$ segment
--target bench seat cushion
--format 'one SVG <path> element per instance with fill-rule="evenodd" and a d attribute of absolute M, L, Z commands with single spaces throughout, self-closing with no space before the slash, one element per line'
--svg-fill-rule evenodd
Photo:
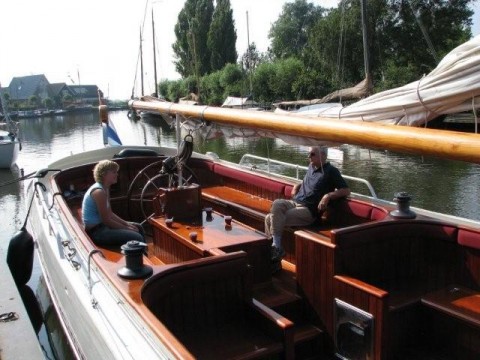
<path fill-rule="evenodd" d="M 228 203 L 230 206 L 247 208 L 265 215 L 270 211 L 272 201 L 254 195 L 246 196 L 245 192 L 224 186 L 213 186 L 202 189 L 202 196 L 214 202 Z"/>
<path fill-rule="evenodd" d="M 463 229 L 459 229 L 458 234 L 458 239 L 457 237 L 458 244 L 476 249 L 480 249 L 480 233 L 476 231 L 474 231 Z"/>

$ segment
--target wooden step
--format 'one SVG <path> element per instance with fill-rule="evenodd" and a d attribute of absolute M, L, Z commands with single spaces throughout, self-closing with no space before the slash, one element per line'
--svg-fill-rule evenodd
<path fill-rule="evenodd" d="M 323 351 L 323 331 L 317 327 L 313 325 L 309 324 L 301 324 L 299 325 L 295 325 L 294 341 L 295 349 L 295 359 L 300 360 L 306 360 L 321 359 Z"/>
<path fill-rule="evenodd" d="M 323 335 L 323 331 L 319 328 L 313 325 L 309 324 L 301 324 L 299 325 L 295 325 L 294 343 L 297 344 L 308 341 L 314 339 Z"/>

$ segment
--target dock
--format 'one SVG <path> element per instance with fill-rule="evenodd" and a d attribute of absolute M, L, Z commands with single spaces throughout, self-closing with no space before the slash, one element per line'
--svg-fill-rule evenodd
<path fill-rule="evenodd" d="M 31 323 L 28 314 L 5 259 L 7 258 L 2 254 L 0 262 L 0 284 L 2 284 L 2 290 L 0 293 L 0 314 L 15 313 L 18 319 L 9 322 L 0 321 L 0 359 L 3 360 L 27 360 L 45 359 L 44 355 L 41 349 L 37 336 Z"/>

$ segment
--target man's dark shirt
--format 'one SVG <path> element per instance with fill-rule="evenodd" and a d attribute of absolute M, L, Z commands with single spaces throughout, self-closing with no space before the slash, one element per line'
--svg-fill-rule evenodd
<path fill-rule="evenodd" d="M 307 172 L 297 193 L 294 197 L 293 200 L 300 204 L 304 205 L 309 208 L 313 216 L 316 216 L 319 202 L 324 195 L 337 189 L 346 188 L 348 187 L 339 170 L 328 162 L 323 165 L 323 172 L 321 167 L 314 169 L 310 163 Z"/>

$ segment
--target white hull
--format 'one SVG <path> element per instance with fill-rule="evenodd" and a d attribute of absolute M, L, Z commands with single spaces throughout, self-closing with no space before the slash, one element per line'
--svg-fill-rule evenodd
<path fill-rule="evenodd" d="M 88 260 L 88 251 L 74 235 L 74 232 L 64 217 L 60 215 L 55 205 L 50 209 L 52 198 L 49 183 L 51 172 L 45 178 L 32 181 L 26 189 L 25 197 L 30 201 L 35 183 L 40 182 L 46 186 L 47 191 L 42 191 L 41 186 L 37 185 L 36 196 L 28 222 L 29 230 L 34 236 L 37 246 L 37 251 L 47 287 L 65 332 L 76 356 L 82 359 L 152 359 L 173 358 L 152 333 L 147 325 L 129 305 L 127 299 L 123 298 L 99 272 L 92 259 L 90 272 L 92 288 L 90 294 L 89 287 Z M 112 148 L 106 148 L 78 156 L 84 160 L 98 161 L 111 156 Z M 69 158 L 75 164 L 75 156 Z M 59 169 L 58 161 L 54 167 Z"/>
<path fill-rule="evenodd" d="M 17 160 L 20 147 L 20 142 L 16 139 L 14 141 L 4 140 L 0 140 L 0 168 L 11 168 L 15 164 Z"/>

